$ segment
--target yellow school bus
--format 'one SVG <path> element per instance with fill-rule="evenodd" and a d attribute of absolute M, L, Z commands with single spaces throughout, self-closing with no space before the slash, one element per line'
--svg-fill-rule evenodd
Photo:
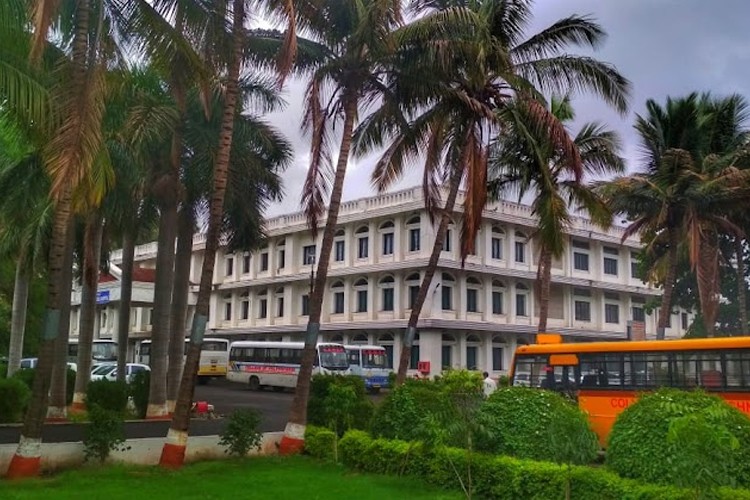
<path fill-rule="evenodd" d="M 662 387 L 685 389 L 701 388 L 718 395 L 750 417 L 750 337 L 737 337 L 644 341 L 563 343 L 560 334 L 539 334 L 535 345 L 520 346 L 515 352 L 511 375 L 511 383 L 516 386 L 539 387 L 567 393 L 576 397 L 580 408 L 587 413 L 594 429 L 603 445 L 618 414 L 635 401 L 640 393 Z"/>

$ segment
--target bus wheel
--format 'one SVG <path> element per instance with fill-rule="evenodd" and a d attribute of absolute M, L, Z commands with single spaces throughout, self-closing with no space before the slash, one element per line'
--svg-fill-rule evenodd
<path fill-rule="evenodd" d="M 197 377 L 198 386 L 199 385 L 205 385 L 207 384 L 209 380 L 208 377 Z"/>
<path fill-rule="evenodd" d="M 252 391 L 259 391 L 260 389 L 260 382 L 258 377 L 256 376 L 252 376 L 249 380 L 249 389 Z"/>
<path fill-rule="evenodd" d="M 274 392 L 283 392 L 285 388 L 282 386 L 274 386 L 273 389 Z"/>

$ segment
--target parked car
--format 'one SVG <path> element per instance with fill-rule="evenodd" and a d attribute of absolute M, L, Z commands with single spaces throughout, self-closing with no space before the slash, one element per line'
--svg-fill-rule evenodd
<path fill-rule="evenodd" d="M 117 380 L 117 366 L 115 363 L 109 364 L 101 364 L 92 371 L 91 376 L 91 381 L 104 379 L 112 381 Z M 126 375 L 125 379 L 127 383 L 131 383 L 136 373 L 147 371 L 151 371 L 148 365 L 136 363 L 126 363 Z"/>
<path fill-rule="evenodd" d="M 36 368 L 38 362 L 38 358 L 34 357 L 35 358 L 25 358 L 21 359 L 20 364 L 20 368 L 25 369 Z M 68 368 L 74 370 L 72 371 L 77 371 L 77 367 L 76 363 L 68 362 L 67 363 Z"/>

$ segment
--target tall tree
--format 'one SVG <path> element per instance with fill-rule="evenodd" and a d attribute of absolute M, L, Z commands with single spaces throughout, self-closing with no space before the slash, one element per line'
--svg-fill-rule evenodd
<path fill-rule="evenodd" d="M 662 338 L 670 317 L 681 245 L 686 248 L 697 279 L 704 326 L 709 335 L 713 333 L 718 307 L 718 269 L 719 256 L 718 237 L 720 233 L 740 235 L 742 230 L 733 222 L 734 207 L 746 192 L 747 180 L 745 144 L 747 140 L 745 125 L 747 106 L 743 98 L 736 95 L 718 99 L 694 93 L 682 98 L 668 98 L 664 107 L 652 100 L 646 102 L 647 115 L 637 117 L 635 127 L 641 141 L 644 155 L 642 172 L 614 179 L 599 188 L 612 210 L 626 216 L 631 222 L 624 236 L 640 233 L 651 262 L 650 280 L 662 282 L 663 294 L 657 326 L 657 338 Z"/>
<path fill-rule="evenodd" d="M 490 193 L 494 199 L 502 199 L 507 192 L 516 194 L 519 200 L 529 193 L 533 195 L 532 213 L 538 220 L 534 236 L 539 254 L 535 287 L 538 303 L 538 333 L 546 332 L 550 296 L 552 259 L 562 257 L 566 247 L 565 234 L 571 220 L 571 210 L 577 210 L 604 228 L 610 225 L 611 213 L 604 202 L 583 180 L 584 176 L 620 173 L 624 170 L 624 160 L 618 155 L 621 147 L 617 134 L 596 123 L 585 124 L 573 140 L 579 151 L 581 161 L 580 166 L 567 162 L 547 136 L 536 137 L 526 126 L 531 120 L 528 114 L 529 108 L 521 101 L 510 105 L 503 111 L 504 123 L 490 154 Z M 574 115 L 569 96 L 561 99 L 553 97 L 550 102 L 551 112 L 562 122 L 573 121 Z"/>
<path fill-rule="evenodd" d="M 343 0 L 327 0 L 309 4 L 301 14 L 312 40 L 320 45 L 321 61 L 310 70 L 311 76 L 306 90 L 303 129 L 311 134 L 311 162 L 303 189 L 302 202 L 312 234 L 317 237 L 319 220 L 328 208 L 310 301 L 310 308 L 303 353 L 293 401 L 280 449 L 281 453 L 294 453 L 300 451 L 304 441 L 307 407 L 315 349 L 320 330 L 321 314 L 331 253 L 352 141 L 352 135 L 360 107 L 370 104 L 380 95 L 384 87 L 382 76 L 385 62 L 392 55 L 394 44 L 393 31 L 400 22 L 400 2 L 392 0 L 365 0 L 354 2 Z M 334 170 L 330 152 L 330 137 L 332 126 L 341 123 L 341 138 Z M 330 189 L 330 195 L 326 208 L 326 199 Z"/>
<path fill-rule="evenodd" d="M 544 106 L 539 97 L 541 92 L 565 94 L 571 91 L 592 91 L 620 111 L 625 111 L 629 83 L 611 66 L 589 57 L 571 55 L 564 52 L 570 46 L 597 48 L 605 37 L 604 30 L 589 17 L 570 16 L 525 39 L 525 31 L 532 16 L 531 1 L 438 2 L 418 0 L 412 3 L 417 12 L 428 12 L 401 31 L 399 52 L 394 63 L 384 105 L 364 122 L 358 135 L 357 152 L 364 155 L 383 143 L 389 144 L 373 172 L 373 182 L 381 192 L 403 175 L 405 166 L 424 157 L 423 186 L 426 208 L 432 220 L 438 219 L 435 240 L 424 276 L 404 334 L 397 378 L 399 384 L 404 382 L 419 318 L 436 270 L 446 230 L 452 218 L 460 186 L 466 180 L 461 237 L 461 260 L 472 251 L 487 196 L 487 164 L 489 143 L 502 127 L 501 113 L 514 95 L 528 107 L 531 121 L 525 125 L 538 137 L 546 136 L 576 170 L 580 169 L 581 159 L 577 148 L 558 119 Z M 448 185 L 445 203 L 441 203 L 440 184 Z"/>
<path fill-rule="evenodd" d="M 196 310 L 191 329 L 190 341 L 179 389 L 177 402 L 160 460 L 160 464 L 165 467 L 178 467 L 183 464 L 190 418 L 190 411 L 203 338 L 208 318 L 209 306 L 216 255 L 220 242 L 225 200 L 236 115 L 242 110 L 242 103 L 238 99 L 240 95 L 240 78 L 248 36 L 248 33 L 244 26 L 246 19 L 245 0 L 233 0 L 231 10 L 220 10 L 219 15 L 231 22 L 231 33 L 228 44 L 230 48 L 226 61 L 226 75 L 224 82 L 223 102 L 217 152 L 213 162 L 212 187 L 209 204 L 208 225 Z M 218 67 L 222 67 L 220 54 L 212 54 Z M 287 9 L 286 12 L 292 20 L 295 14 Z M 291 50 L 287 45 L 286 50 L 289 54 Z"/>

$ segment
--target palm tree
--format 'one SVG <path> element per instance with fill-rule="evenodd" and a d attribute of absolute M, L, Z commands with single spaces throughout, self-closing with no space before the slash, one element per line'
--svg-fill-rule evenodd
<path fill-rule="evenodd" d="M 747 173 L 744 169 L 746 132 L 743 127 L 747 106 L 743 98 L 736 95 L 721 99 L 694 93 L 681 99 L 668 98 L 664 108 L 652 100 L 646 102 L 646 116 L 638 116 L 635 127 L 642 143 L 644 168 L 642 173 L 617 178 L 600 186 L 601 193 L 612 210 L 626 216 L 631 222 L 623 236 L 640 233 L 653 263 L 649 279 L 662 282 L 663 295 L 657 326 L 657 338 L 662 338 L 671 314 L 672 299 L 680 249 L 684 243 L 697 278 L 703 319 L 707 332 L 712 335 L 718 306 L 718 230 L 739 236 L 742 232 L 732 221 L 738 197 L 743 195 Z"/>
<path fill-rule="evenodd" d="M 204 332 L 207 324 L 215 261 L 220 240 L 234 129 L 236 115 L 242 108 L 242 103 L 237 103 L 240 96 L 240 77 L 248 36 L 244 24 L 246 19 L 245 0 L 233 0 L 231 12 L 220 10 L 217 14 L 219 19 L 231 20 L 231 34 L 228 39 L 230 48 L 226 62 L 226 77 L 224 81 L 223 104 L 217 151 L 213 162 L 212 189 L 209 205 L 206 238 L 196 310 L 191 329 L 191 337 L 173 416 L 159 463 L 166 467 L 180 467 L 184 461 L 185 448 L 190 418 L 190 410 Z M 292 20 L 295 14 L 289 2 L 282 2 L 285 14 Z M 219 67 L 223 67 L 220 55 L 209 52 L 213 63 Z M 208 46 L 218 40 L 208 39 L 202 41 Z M 287 44 L 282 55 L 291 52 Z M 291 33 L 291 39 L 296 39 L 296 33 Z M 224 40 L 219 31 L 218 41 Z M 280 82 L 285 75 L 282 70 Z"/>
<path fill-rule="evenodd" d="M 620 142 L 617 134 L 596 123 L 585 124 L 573 140 L 580 153 L 581 161 L 580 167 L 568 162 L 544 136 L 538 138 L 528 131 L 525 124 L 529 122 L 528 110 L 522 101 L 510 105 L 504 110 L 505 122 L 490 155 L 490 192 L 494 199 L 502 199 L 503 194 L 509 191 L 516 193 L 521 200 L 528 192 L 535 194 L 531 212 L 538 218 L 538 227 L 535 234 L 539 253 L 536 287 L 539 302 L 538 317 L 538 333 L 546 332 L 551 280 L 551 259 L 561 257 L 565 249 L 565 232 L 571 221 L 571 208 L 577 209 L 595 222 L 605 227 L 610 224 L 611 214 L 604 202 L 581 180 L 586 175 L 597 175 L 620 173 L 624 170 L 624 160 L 619 156 Z M 574 120 L 574 116 L 569 97 L 561 99 L 553 97 L 550 104 L 552 113 L 562 122 Z"/>
<path fill-rule="evenodd" d="M 413 3 L 415 9 L 429 13 L 403 29 L 399 37 L 400 49 L 393 68 L 385 105 L 364 122 L 358 134 L 357 152 L 364 155 L 385 142 L 389 145 L 377 164 L 373 176 L 373 183 L 381 192 L 402 176 L 406 165 L 421 157 L 425 160 L 423 182 L 426 208 L 432 219 L 440 216 L 434 244 L 403 340 L 396 383 L 403 383 L 419 318 L 437 267 L 445 233 L 452 216 L 461 183 L 466 179 L 461 252 L 462 259 L 472 250 L 487 196 L 487 164 L 489 143 L 502 127 L 501 112 L 513 97 L 524 102 L 531 120 L 526 126 L 537 137 L 545 137 L 576 170 L 580 169 L 581 159 L 577 148 L 558 119 L 540 102 L 540 92 L 565 94 L 571 91 L 591 90 L 621 112 L 625 110 L 629 83 L 612 67 L 591 58 L 562 53 L 569 45 L 597 48 L 605 36 L 603 29 L 588 17 L 571 16 L 524 40 L 523 35 L 531 15 L 531 1 L 434 2 L 418 0 Z M 441 208 L 439 184 L 448 184 L 446 201 Z"/>
<path fill-rule="evenodd" d="M 306 89 L 303 129 L 311 135 L 310 165 L 303 189 L 302 202 L 312 234 L 317 237 L 320 219 L 326 210 L 326 198 L 330 189 L 325 225 L 310 300 L 310 308 L 303 353 L 295 393 L 280 449 L 281 453 L 294 453 L 300 450 L 304 441 L 307 407 L 315 348 L 320 330 L 321 314 L 330 258 L 352 141 L 352 134 L 360 106 L 371 104 L 383 90 L 382 70 L 394 47 L 393 30 L 400 22 L 400 2 L 392 0 L 366 0 L 355 2 L 344 0 L 326 0 L 309 4 L 301 14 L 312 42 L 319 44 L 320 61 L 309 69 L 311 76 Z M 332 125 L 341 122 L 341 139 L 334 170 L 329 149 L 330 136 Z"/>
<path fill-rule="evenodd" d="M 280 197 L 280 179 L 277 173 L 286 167 L 291 158 L 291 147 L 279 133 L 255 116 L 237 113 L 235 117 L 222 229 L 222 234 L 227 242 L 227 250 L 255 250 L 264 238 L 261 225 L 262 213 L 267 203 Z M 200 97 L 196 91 L 189 95 L 188 113 L 184 134 L 187 150 L 182 176 L 185 193 L 179 213 L 172 311 L 170 349 L 177 347 L 184 350 L 184 342 L 191 257 L 196 220 L 203 220 L 210 195 L 212 159 L 216 157 L 218 145 L 216 139 L 221 123 L 221 96 L 218 91 L 212 93 L 208 108 L 211 112 L 206 116 L 198 102 Z M 245 75 L 240 82 L 241 102 L 254 102 L 260 105 L 259 111 L 267 112 L 281 105 L 277 92 L 262 79 L 258 80 L 252 75 Z M 183 367 L 183 356 L 181 352 L 170 354 L 168 377 L 168 402 L 174 407 Z"/>

